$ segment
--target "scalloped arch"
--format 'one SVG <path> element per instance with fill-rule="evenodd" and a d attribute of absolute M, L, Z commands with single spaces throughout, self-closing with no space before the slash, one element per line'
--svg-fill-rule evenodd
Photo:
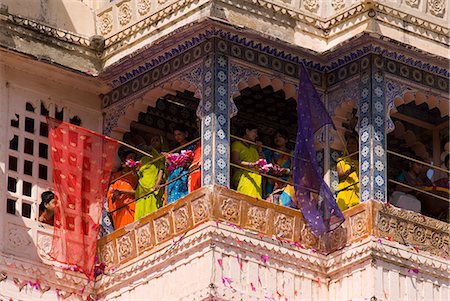
<path fill-rule="evenodd" d="M 429 95 L 419 90 L 407 90 L 400 96 L 394 97 L 393 104 L 389 111 L 389 118 L 393 113 L 397 112 L 397 107 L 413 102 L 417 105 L 425 103 L 428 105 L 429 110 L 436 108 L 439 110 L 441 117 L 449 116 L 449 100 L 437 95 Z M 396 121 L 393 125 L 392 133 L 396 138 L 404 140 L 407 146 L 411 148 L 416 155 L 425 159 L 430 158 L 431 155 L 427 152 L 424 144 L 418 141 L 415 133 L 409 130 L 406 130 L 402 122 Z M 444 151 L 440 156 L 442 161 L 445 155 L 448 151 L 448 143 L 444 146 Z"/>
<path fill-rule="evenodd" d="M 390 116 L 397 111 L 397 107 L 407 103 L 413 102 L 417 105 L 424 103 L 428 104 L 429 109 L 437 108 L 439 110 L 441 117 L 449 116 L 449 100 L 439 96 L 435 95 L 427 95 L 421 91 L 417 91 L 409 90 L 404 92 L 402 96 L 398 96 L 394 98 L 393 102 L 393 106 L 389 109 L 389 116 Z"/>
<path fill-rule="evenodd" d="M 231 87 L 231 98 L 233 99 L 239 96 L 241 91 L 246 88 L 252 87 L 258 85 L 264 88 L 268 86 L 272 86 L 275 91 L 283 90 L 285 93 L 287 99 L 292 98 L 297 100 L 297 85 L 291 82 L 287 82 L 283 81 L 278 78 L 272 76 L 266 75 L 257 75 L 253 76 L 249 76 L 248 78 L 245 78 L 236 83 L 235 87 Z"/>
<path fill-rule="evenodd" d="M 112 129 L 111 133 L 111 137 L 118 139 L 122 138 L 123 134 L 129 131 L 131 123 L 137 120 L 140 112 L 146 112 L 148 106 L 154 107 L 158 99 L 169 94 L 176 95 L 176 92 L 182 92 L 186 90 L 195 93 L 195 97 L 201 98 L 200 88 L 195 85 L 186 81 L 177 79 L 177 80 L 170 81 L 163 84 L 150 90 L 142 96 L 126 107 L 124 114 L 120 116 L 117 122 L 117 126 Z"/>
<path fill-rule="evenodd" d="M 344 150 L 344 142 L 345 132 L 348 130 L 343 126 L 343 122 L 346 122 L 348 118 L 347 119 L 348 114 L 352 112 L 354 108 L 357 109 L 357 101 L 354 99 L 350 99 L 343 101 L 340 105 L 336 107 L 335 111 L 333 113 L 332 119 L 336 127 L 337 131 L 330 131 L 331 144 L 330 147 L 334 149 L 340 150 Z"/>

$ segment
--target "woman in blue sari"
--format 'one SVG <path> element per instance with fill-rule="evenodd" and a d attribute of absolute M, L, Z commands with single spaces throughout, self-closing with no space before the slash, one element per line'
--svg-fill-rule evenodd
<path fill-rule="evenodd" d="M 167 203 L 170 204 L 176 201 L 184 196 L 188 194 L 188 182 L 189 164 L 184 167 L 179 167 L 170 172 L 168 176 L 168 182 L 170 183 L 167 187 Z M 173 132 L 174 138 L 179 146 L 187 143 L 189 135 L 188 128 L 183 124 L 179 124 L 174 127 Z M 195 151 L 195 144 L 191 144 L 183 148 L 180 152 L 183 150 L 188 150 Z M 170 182 L 179 177 L 181 177 L 175 181 L 171 183 Z"/>
<path fill-rule="evenodd" d="M 285 181 L 289 179 L 292 161 L 290 156 L 284 153 L 292 153 L 291 151 L 287 146 L 289 139 L 288 133 L 284 129 L 279 129 L 275 131 L 273 138 L 274 148 L 275 148 L 283 152 L 281 153 L 275 151 L 264 149 L 263 153 L 265 160 L 269 163 L 276 164 L 285 170 L 287 172 L 282 176 L 280 178 Z M 284 186 L 283 182 L 277 182 L 271 179 L 267 179 L 265 187 L 265 194 L 267 195 L 271 194 L 274 190 Z"/>

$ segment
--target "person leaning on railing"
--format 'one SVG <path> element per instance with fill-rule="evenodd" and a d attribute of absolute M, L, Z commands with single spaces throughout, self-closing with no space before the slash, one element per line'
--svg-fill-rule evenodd
<path fill-rule="evenodd" d="M 112 214 L 113 225 L 116 230 L 125 226 L 133 222 L 135 214 L 135 190 L 137 183 L 137 176 L 131 171 L 134 169 L 126 164 L 127 160 L 136 160 L 136 153 L 131 150 L 127 150 L 120 154 L 122 163 L 118 172 L 112 174 L 111 179 L 112 184 L 110 186 L 107 193 L 108 203 L 108 208 L 110 212 L 115 210 Z"/>
<path fill-rule="evenodd" d="M 232 184 L 233 188 L 242 193 L 253 197 L 262 198 L 262 175 L 237 168 L 235 168 L 232 178 Z M 232 163 L 248 168 L 255 168 L 257 162 L 262 156 L 262 149 L 260 144 L 255 145 L 242 141 L 234 141 L 231 146 L 231 159 Z M 250 141 L 255 142 L 258 135 L 258 130 L 255 124 L 247 124 L 242 128 L 241 137 Z"/>
<path fill-rule="evenodd" d="M 337 171 L 339 179 L 338 192 L 336 199 L 339 208 L 343 211 L 351 207 L 356 205 L 360 203 L 359 196 L 359 174 L 358 176 L 359 168 L 358 157 L 356 152 L 358 151 L 358 139 L 353 134 L 347 138 L 346 145 L 346 152 L 344 157 L 338 158 L 337 165 Z M 353 154 L 353 156 L 349 156 L 348 154 Z"/>
<path fill-rule="evenodd" d="M 189 166 L 179 167 L 171 171 L 168 176 L 167 197 L 167 203 L 170 204 L 176 201 L 182 197 L 188 194 L 189 191 L 188 186 Z M 183 124 L 177 124 L 173 130 L 173 134 L 178 146 L 188 143 L 189 133 L 188 128 Z M 190 144 L 180 151 L 189 150 L 193 152 L 195 151 L 195 144 Z M 180 178 L 174 182 L 173 180 L 177 178 Z"/>
<path fill-rule="evenodd" d="M 290 171 L 292 167 L 292 163 L 291 156 L 287 154 L 292 152 L 287 146 L 289 139 L 288 132 L 282 129 L 277 129 L 274 134 L 273 139 L 274 148 L 281 151 L 280 153 L 276 151 L 268 148 L 263 149 L 264 159 L 269 163 L 280 166 L 285 172 L 280 178 L 288 182 L 290 175 Z M 276 190 L 283 188 L 286 184 L 282 182 L 276 181 L 271 179 L 267 179 L 265 186 L 264 194 L 269 195 Z"/>
<path fill-rule="evenodd" d="M 141 159 L 138 175 L 139 178 L 136 190 L 135 197 L 137 199 L 134 219 L 137 220 L 155 211 L 163 206 L 164 200 L 164 191 L 161 186 L 165 172 L 165 161 L 161 154 L 162 148 L 164 144 L 163 141 L 163 137 L 158 135 L 159 136 L 147 136 L 146 138 L 148 146 L 146 150 L 150 153 L 152 157 L 148 156 L 143 156 Z"/>

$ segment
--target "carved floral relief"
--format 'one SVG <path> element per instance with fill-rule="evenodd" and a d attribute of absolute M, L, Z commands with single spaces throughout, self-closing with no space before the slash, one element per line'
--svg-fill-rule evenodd
<path fill-rule="evenodd" d="M 339 10 L 345 7 L 345 0 L 333 0 L 331 4 L 332 6 L 335 10 Z"/>
<path fill-rule="evenodd" d="M 137 4 L 138 12 L 140 15 L 144 15 L 148 13 L 150 11 L 151 5 L 151 1 L 149 0 L 139 0 Z"/>
<path fill-rule="evenodd" d="M 307 10 L 312 11 L 316 11 L 318 9 L 319 5 L 319 1 L 317 0 L 305 0 L 304 2 L 304 6 Z"/>
<path fill-rule="evenodd" d="M 167 238 L 170 234 L 170 223 L 167 215 L 165 216 L 160 218 L 154 221 L 154 225 L 156 237 L 158 241 L 158 242 L 162 241 Z"/>
<path fill-rule="evenodd" d="M 126 259 L 133 253 L 134 247 L 133 242 L 130 236 L 132 235 L 128 234 L 127 234 L 117 239 L 117 243 L 119 259 L 120 262 Z"/>
<path fill-rule="evenodd" d="M 227 220 L 234 223 L 239 223 L 240 211 L 239 201 L 232 199 L 224 199 L 222 202 L 220 209 L 221 209 L 221 215 Z"/>
<path fill-rule="evenodd" d="M 274 226 L 275 234 L 280 237 L 282 238 L 289 239 L 293 239 L 294 218 L 282 214 L 278 214 L 275 219 Z"/>
<path fill-rule="evenodd" d="M 120 5 L 118 9 L 118 13 L 119 23 L 123 26 L 129 23 L 131 19 L 132 15 L 132 11 L 131 8 L 130 3 L 127 2 Z"/>
<path fill-rule="evenodd" d="M 428 8 L 431 13 L 436 16 L 443 16 L 443 15 L 445 11 L 445 0 L 428 0 Z"/>
<path fill-rule="evenodd" d="M 194 201 L 190 204 L 192 204 L 192 208 L 194 220 L 194 223 L 197 223 L 208 218 L 209 214 L 208 213 L 208 205 L 204 200 L 200 199 L 195 201 Z"/>
<path fill-rule="evenodd" d="M 256 230 L 263 232 L 265 232 L 266 228 L 266 223 L 267 217 L 266 210 L 265 208 L 257 207 L 253 207 L 249 209 L 248 214 L 248 220 L 247 222 L 248 226 Z"/>
<path fill-rule="evenodd" d="M 137 229 L 136 230 L 137 242 L 138 250 L 140 251 L 144 249 L 145 249 L 151 245 L 151 238 L 150 225 L 148 224 L 144 224 L 146 225 L 142 226 Z"/>
<path fill-rule="evenodd" d="M 112 13 L 110 12 L 106 12 L 100 16 L 99 26 L 99 30 L 101 34 L 105 35 L 112 31 L 113 24 L 113 20 Z"/>
<path fill-rule="evenodd" d="M 317 237 L 316 237 L 308 226 L 304 225 L 304 226 L 301 232 L 302 239 L 301 241 L 307 246 L 316 246 L 318 241 Z"/>
<path fill-rule="evenodd" d="M 105 263 L 106 265 L 110 265 L 114 263 L 114 251 L 113 242 L 109 242 L 102 247 L 100 251 L 100 255 L 101 261 Z"/>
<path fill-rule="evenodd" d="M 406 4 L 412 7 L 417 7 L 419 3 L 419 0 L 406 0 L 406 2 L 405 0 Z"/>
<path fill-rule="evenodd" d="M 189 217 L 188 213 L 187 206 L 184 206 L 174 211 L 174 216 L 175 232 L 179 232 L 188 228 L 189 224 Z"/>
<path fill-rule="evenodd" d="M 351 234 L 353 239 L 361 237 L 368 233 L 367 224 L 367 216 L 365 212 L 362 212 L 350 218 L 351 226 Z"/>

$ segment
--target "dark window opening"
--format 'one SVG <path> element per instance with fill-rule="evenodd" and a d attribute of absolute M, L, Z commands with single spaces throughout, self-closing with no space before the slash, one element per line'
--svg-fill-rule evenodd
<path fill-rule="evenodd" d="M 9 170 L 16 171 L 17 171 L 18 164 L 18 160 L 17 158 L 13 156 L 9 156 Z"/>
<path fill-rule="evenodd" d="M 29 175 L 32 176 L 33 170 L 33 162 L 26 160 L 24 162 L 24 173 L 25 175 Z"/>
<path fill-rule="evenodd" d="M 47 137 L 48 137 L 48 127 L 47 123 L 41 122 L 40 125 L 40 136 Z"/>
<path fill-rule="evenodd" d="M 14 135 L 13 139 L 10 140 L 10 147 L 8 147 L 12 150 L 16 150 L 16 151 L 18 150 L 19 138 L 17 135 Z"/>
<path fill-rule="evenodd" d="M 8 197 L 7 202 L 7 212 L 8 214 L 12 214 L 15 215 L 16 213 L 16 200 L 12 199 L 9 199 Z"/>
<path fill-rule="evenodd" d="M 33 155 L 34 151 L 34 141 L 30 139 L 26 138 L 25 137 L 24 152 L 27 154 Z"/>
<path fill-rule="evenodd" d="M 31 204 L 26 203 L 22 203 L 22 216 L 27 218 L 31 218 Z"/>
<path fill-rule="evenodd" d="M 32 184 L 28 182 L 24 181 L 23 182 L 23 187 L 22 191 L 23 195 L 31 197 L 32 191 Z"/>
<path fill-rule="evenodd" d="M 48 111 L 42 102 L 41 103 L 41 115 L 45 116 L 49 116 L 49 109 Z"/>
<path fill-rule="evenodd" d="M 15 178 L 9 177 L 8 178 L 8 191 L 13 192 L 15 193 L 17 190 L 17 180 Z"/>
<path fill-rule="evenodd" d="M 48 179 L 47 172 L 48 174 L 48 170 L 47 166 L 40 164 L 39 165 L 39 178 L 41 179 L 46 180 Z"/>
<path fill-rule="evenodd" d="M 10 124 L 12 127 L 19 128 L 19 120 L 20 118 L 18 114 L 15 114 L 16 118 L 16 120 L 12 119 L 10 122 Z"/>
<path fill-rule="evenodd" d="M 58 120 L 63 121 L 64 115 L 64 108 L 63 108 L 59 111 L 58 112 L 58 107 L 56 107 L 55 118 Z"/>
<path fill-rule="evenodd" d="M 46 159 L 48 159 L 48 145 L 47 145 L 43 143 L 39 143 L 39 157 Z"/>
<path fill-rule="evenodd" d="M 35 126 L 34 119 L 32 118 L 26 117 L 25 120 L 25 131 L 30 133 L 34 133 L 35 129 L 34 130 Z"/>
<path fill-rule="evenodd" d="M 33 112 L 33 113 L 35 112 L 35 108 L 34 107 L 31 103 L 27 102 L 26 105 L 26 111 Z"/>
<path fill-rule="evenodd" d="M 69 123 L 79 126 L 81 126 L 81 122 L 82 122 L 80 118 L 76 115 L 74 116 L 73 117 L 69 119 Z"/>

